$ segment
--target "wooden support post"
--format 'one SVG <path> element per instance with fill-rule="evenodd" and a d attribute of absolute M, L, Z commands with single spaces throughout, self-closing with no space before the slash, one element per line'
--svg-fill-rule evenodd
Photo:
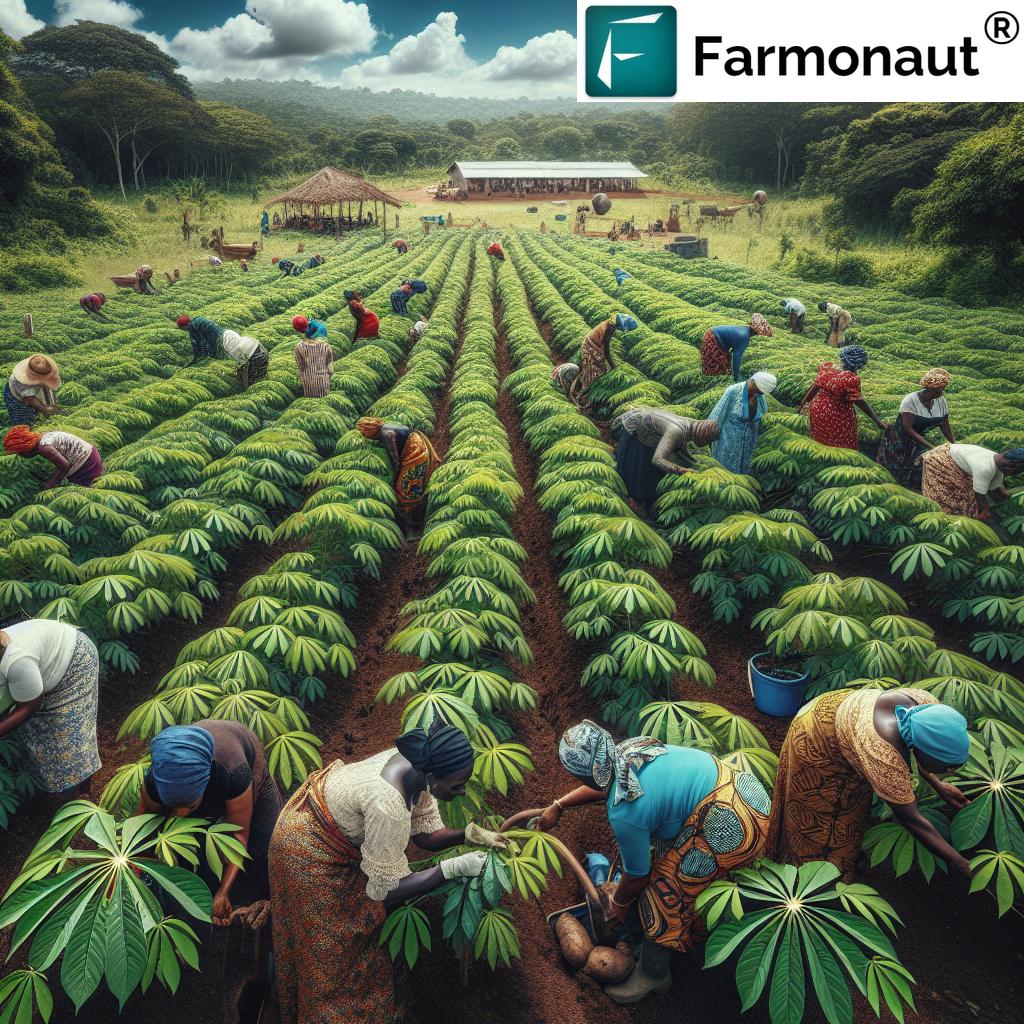
<path fill-rule="evenodd" d="M 31 313 L 23 314 L 23 336 L 26 338 L 32 338 L 34 335 L 33 317 Z"/>

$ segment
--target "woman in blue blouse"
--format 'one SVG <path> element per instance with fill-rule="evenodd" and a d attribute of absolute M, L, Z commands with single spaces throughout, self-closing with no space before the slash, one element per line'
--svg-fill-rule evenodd
<path fill-rule="evenodd" d="M 750 463 L 759 438 L 762 419 L 767 410 L 767 396 L 777 387 L 777 378 L 771 373 L 757 372 L 747 381 L 734 384 L 727 388 L 708 418 L 718 423 L 719 435 L 712 452 L 715 459 L 725 468 L 733 473 L 748 474 L 750 470 Z"/>
<path fill-rule="evenodd" d="M 705 333 L 700 346 L 702 365 L 702 373 L 706 376 L 722 376 L 727 374 L 731 365 L 733 380 L 739 383 L 741 361 L 753 335 L 772 337 L 772 331 L 770 326 L 761 314 L 753 313 L 750 319 L 749 325 L 725 325 L 712 328 Z"/>

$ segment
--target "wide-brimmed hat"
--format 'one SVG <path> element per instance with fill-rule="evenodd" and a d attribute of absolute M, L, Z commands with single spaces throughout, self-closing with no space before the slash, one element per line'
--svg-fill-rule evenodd
<path fill-rule="evenodd" d="M 52 391 L 58 390 L 62 384 L 57 364 L 47 356 L 42 354 L 35 354 L 22 360 L 14 366 L 12 374 L 18 382 L 27 385 L 42 385 Z M 47 368 L 45 372 L 40 372 L 31 366 L 32 362 L 45 363 Z"/>

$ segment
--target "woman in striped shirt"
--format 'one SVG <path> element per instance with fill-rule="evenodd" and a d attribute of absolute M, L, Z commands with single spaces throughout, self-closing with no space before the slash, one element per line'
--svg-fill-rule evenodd
<path fill-rule="evenodd" d="M 45 483 L 43 489 L 53 488 L 66 478 L 70 483 L 89 488 L 103 473 L 104 468 L 101 456 L 95 447 L 77 436 L 63 431 L 50 431 L 40 434 L 23 425 L 17 425 L 7 432 L 3 442 L 4 448 L 8 453 L 26 457 L 37 455 L 44 457 L 54 465 L 54 471 Z"/>
<path fill-rule="evenodd" d="M 298 368 L 304 397 L 320 398 L 325 396 L 330 392 L 334 354 L 330 344 L 321 336 L 315 336 L 301 341 L 295 348 L 295 358 Z"/>

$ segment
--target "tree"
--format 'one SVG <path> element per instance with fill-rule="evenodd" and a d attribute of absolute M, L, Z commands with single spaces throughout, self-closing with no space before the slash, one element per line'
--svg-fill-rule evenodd
<path fill-rule="evenodd" d="M 466 139 L 473 139 L 476 134 L 477 128 L 474 122 L 464 118 L 455 118 L 448 121 L 445 126 L 448 132 Z"/>
<path fill-rule="evenodd" d="M 577 159 L 584 154 L 586 146 L 586 140 L 580 129 L 568 125 L 547 130 L 541 137 L 540 144 L 544 155 L 557 159 L 568 160 Z"/>
<path fill-rule="evenodd" d="M 498 160 L 519 160 L 523 159 L 523 151 L 519 142 L 514 138 L 509 137 L 500 138 L 493 144 L 491 152 L 493 159 Z"/>
<path fill-rule="evenodd" d="M 228 186 L 234 173 L 246 174 L 282 154 L 286 147 L 286 138 L 267 117 L 224 103 L 203 102 L 199 105 L 209 121 L 205 134 L 214 157 L 214 176 L 223 177 Z"/>
<path fill-rule="evenodd" d="M 66 26 L 49 25 L 22 40 L 22 49 L 12 60 L 12 65 L 23 80 L 38 76 L 61 78 L 66 83 L 76 83 L 106 69 L 134 74 L 150 80 L 186 98 L 193 98 L 193 93 L 188 81 L 180 72 L 178 62 L 141 34 L 93 21 L 82 20 Z"/>

